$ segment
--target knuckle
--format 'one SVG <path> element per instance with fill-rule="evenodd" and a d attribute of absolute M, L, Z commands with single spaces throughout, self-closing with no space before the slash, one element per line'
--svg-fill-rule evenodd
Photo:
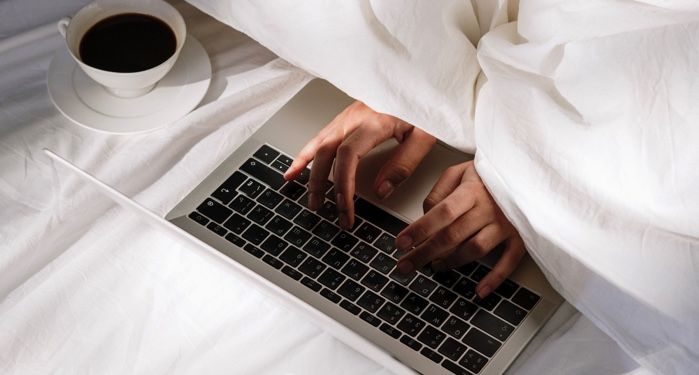
<path fill-rule="evenodd" d="M 423 207 L 426 211 L 430 209 L 438 204 L 439 200 L 436 194 L 431 193 L 427 196 L 423 202 Z"/>
<path fill-rule="evenodd" d="M 459 229 L 452 225 L 444 229 L 441 237 L 442 237 L 443 244 L 449 246 L 453 246 L 459 243 L 461 239 L 461 234 Z"/>
<path fill-rule="evenodd" d="M 389 166 L 388 170 L 391 175 L 397 179 L 402 181 L 408 178 L 412 173 L 412 168 L 402 163 L 398 162 L 392 162 Z"/>
<path fill-rule="evenodd" d="M 447 204 L 441 204 L 440 206 L 440 210 L 439 212 L 441 217 L 450 222 L 456 219 L 458 214 L 457 210 L 453 205 Z"/>
<path fill-rule="evenodd" d="M 476 255 L 480 257 L 484 256 L 488 253 L 488 249 L 486 244 L 485 241 L 477 238 L 472 241 L 471 247 L 473 251 Z"/>

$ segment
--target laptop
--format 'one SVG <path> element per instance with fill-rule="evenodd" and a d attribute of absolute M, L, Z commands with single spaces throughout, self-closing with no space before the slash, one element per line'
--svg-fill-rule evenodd
<path fill-rule="evenodd" d="M 421 216 L 423 200 L 444 169 L 471 157 L 440 144 L 436 145 L 410 179 L 387 200 L 379 202 L 372 192 L 372 180 L 397 143 L 387 142 L 362 159 L 357 177 L 356 223 L 350 231 L 341 230 L 337 222 L 332 182 L 328 181 L 325 204 L 315 213 L 307 209 L 306 185 L 310 170 L 306 170 L 296 181 L 285 182 L 282 177 L 297 152 L 324 126 L 353 100 L 324 80 L 315 79 L 306 86 L 183 199 L 163 219 L 49 150 L 47 154 L 60 164 L 97 187 L 110 198 L 155 226 L 191 243 L 193 248 L 214 256 L 254 280 L 264 290 L 280 298 L 289 306 L 308 315 L 336 337 L 396 373 L 451 374 L 498 374 L 503 373 L 562 302 L 562 298 L 553 290 L 532 260 L 527 256 L 513 275 L 485 299 L 477 298 L 474 289 L 479 280 L 488 273 L 497 255 L 437 274 L 428 267 L 407 276 L 397 273 L 394 265 L 401 254 L 394 247 L 395 236 L 407 225 Z"/>

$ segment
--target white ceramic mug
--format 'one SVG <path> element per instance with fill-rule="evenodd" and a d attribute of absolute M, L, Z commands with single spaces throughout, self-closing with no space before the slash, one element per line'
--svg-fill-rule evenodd
<path fill-rule="evenodd" d="M 57 24 L 59 32 L 64 36 L 68 50 L 73 58 L 86 74 L 95 81 L 103 86 L 116 96 L 128 98 L 140 96 L 148 92 L 165 76 L 175 63 L 186 39 L 186 28 L 184 20 L 177 10 L 169 4 L 162 0 L 97 0 L 80 9 L 72 18 L 68 17 L 61 19 Z M 128 73 L 114 72 L 98 69 L 85 64 L 81 59 L 79 54 L 80 42 L 87 31 L 98 22 L 112 16 L 127 13 L 136 13 L 149 15 L 159 19 L 168 25 L 174 33 L 176 38 L 176 48 L 174 54 L 160 65 L 143 71 Z"/>

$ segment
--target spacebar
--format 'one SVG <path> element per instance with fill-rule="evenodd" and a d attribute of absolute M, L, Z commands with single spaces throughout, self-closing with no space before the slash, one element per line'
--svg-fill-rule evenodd
<path fill-rule="evenodd" d="M 359 216 L 363 218 L 396 237 L 408 224 L 399 219 L 398 219 L 376 206 L 361 198 L 359 198 L 355 204 L 355 213 Z"/>

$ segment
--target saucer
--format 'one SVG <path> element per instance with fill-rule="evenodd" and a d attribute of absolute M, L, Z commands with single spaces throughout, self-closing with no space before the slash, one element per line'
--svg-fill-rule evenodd
<path fill-rule="evenodd" d="M 90 129 L 115 134 L 131 134 L 149 131 L 164 127 L 186 115 L 200 103 L 207 91 L 211 80 L 211 66 L 209 57 L 202 45 L 192 36 L 188 35 L 178 60 L 165 77 L 148 93 L 135 98 L 123 98 L 115 96 L 90 78 L 78 66 L 65 47 L 58 49 L 49 66 L 47 81 L 49 96 L 56 107 L 63 115 L 77 124 Z"/>

